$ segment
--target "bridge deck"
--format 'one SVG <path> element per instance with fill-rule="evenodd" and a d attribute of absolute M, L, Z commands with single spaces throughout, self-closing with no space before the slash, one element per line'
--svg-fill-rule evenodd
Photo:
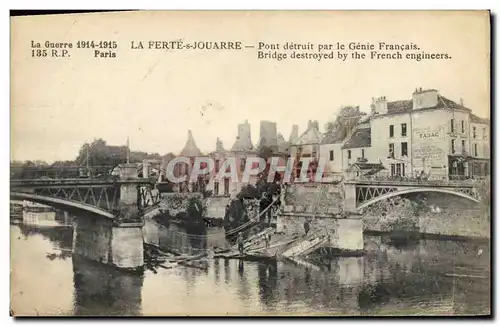
<path fill-rule="evenodd" d="M 471 188 L 475 187 L 475 181 L 456 181 L 438 180 L 418 181 L 414 181 L 382 180 L 350 180 L 345 182 L 347 184 L 353 184 L 363 186 L 403 187 L 403 186 L 416 187 L 458 187 L 462 188 L 467 187 Z"/>
<path fill-rule="evenodd" d="M 60 186 L 103 186 L 110 185 L 133 184 L 153 184 L 152 180 L 146 178 L 126 180 L 100 179 L 89 179 L 83 178 L 81 179 L 24 179 L 10 180 L 11 187 L 37 187 Z"/>

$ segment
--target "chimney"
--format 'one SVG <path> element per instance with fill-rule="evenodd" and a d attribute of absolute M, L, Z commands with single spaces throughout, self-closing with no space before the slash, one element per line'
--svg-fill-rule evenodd
<path fill-rule="evenodd" d="M 375 99 L 375 111 L 379 114 L 386 114 L 387 112 L 387 101 L 385 96 L 378 97 L 380 98 Z"/>
<path fill-rule="evenodd" d="M 223 144 L 219 137 L 217 137 L 216 144 L 216 151 L 224 151 L 223 146 Z"/>
<path fill-rule="evenodd" d="M 314 120 L 313 123 L 313 127 L 318 130 L 319 130 L 319 124 L 317 120 Z"/>
<path fill-rule="evenodd" d="M 438 103 L 438 91 L 434 89 L 429 89 L 423 90 L 421 86 L 418 90 L 414 92 L 412 97 L 413 103 L 413 110 L 419 109 L 430 108 L 435 107 Z"/>
<path fill-rule="evenodd" d="M 277 126 L 275 122 L 265 121 L 261 121 L 260 126 L 260 140 L 265 139 L 265 142 L 266 146 L 274 147 L 277 146 Z"/>
<path fill-rule="evenodd" d="M 307 129 L 309 129 L 313 128 L 313 122 L 314 121 L 310 120 L 309 119 Z"/>
<path fill-rule="evenodd" d="M 464 103 L 463 98 L 460 98 L 460 105 L 463 106 L 464 106 Z"/>
<path fill-rule="evenodd" d="M 251 127 L 247 120 L 245 120 L 245 122 L 241 124 L 238 125 L 238 134 L 237 139 L 241 140 L 242 147 L 246 149 L 252 149 L 253 145 L 251 139 Z"/>

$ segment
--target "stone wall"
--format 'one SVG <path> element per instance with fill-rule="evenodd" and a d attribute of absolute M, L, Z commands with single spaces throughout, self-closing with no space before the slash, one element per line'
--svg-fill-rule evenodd
<path fill-rule="evenodd" d="M 364 249 L 363 236 L 363 222 L 361 218 L 347 218 L 345 219 L 334 219 L 335 224 L 333 237 L 331 237 L 330 246 L 339 249 L 349 251 L 359 251 Z"/>
<path fill-rule="evenodd" d="M 420 231 L 424 233 L 476 237 L 490 237 L 490 220 L 485 216 L 481 205 L 460 197 L 451 195 L 433 193 L 428 195 L 427 199 L 428 205 L 434 208 L 423 212 L 419 214 L 419 221 Z"/>
<path fill-rule="evenodd" d="M 343 196 L 343 192 L 340 184 L 293 184 L 285 188 L 284 205 L 284 211 L 301 213 L 299 212 L 322 214 L 329 214 L 331 215 L 340 213 L 342 209 Z M 320 192 L 320 187 L 322 187 L 324 191 Z"/>
<path fill-rule="evenodd" d="M 340 184 L 294 184 L 286 187 L 284 198 L 284 204 L 282 208 L 282 213 L 278 216 L 277 223 L 277 232 L 281 232 L 288 236 L 299 235 L 304 235 L 304 221 L 310 220 L 310 233 L 314 233 L 327 232 L 330 236 L 330 241 L 329 246 L 342 250 L 353 251 L 363 250 L 362 220 L 356 216 L 352 216 L 348 218 L 342 216 L 343 190 Z"/>
<path fill-rule="evenodd" d="M 431 234 L 453 236 L 476 237 L 490 237 L 490 225 L 489 218 L 484 214 L 484 210 L 480 204 L 455 195 L 439 193 L 428 193 L 417 198 L 415 194 L 404 197 L 414 203 L 423 199 L 423 205 L 419 205 L 415 215 L 408 217 L 414 220 L 416 226 L 419 232 Z M 363 214 L 364 230 L 383 231 L 392 231 L 386 227 L 389 220 L 403 217 L 397 216 L 398 210 L 392 210 L 385 214 L 380 214 L 380 212 L 373 208 L 368 208 Z"/>
<path fill-rule="evenodd" d="M 306 219 L 311 220 L 310 225 L 310 232 L 312 233 L 318 231 L 329 230 L 329 231 L 337 229 L 337 224 L 335 219 L 331 217 L 317 217 L 312 218 L 306 215 L 296 214 L 280 214 L 277 219 L 277 232 L 283 233 L 290 236 L 295 235 L 304 235 L 304 224 Z"/>

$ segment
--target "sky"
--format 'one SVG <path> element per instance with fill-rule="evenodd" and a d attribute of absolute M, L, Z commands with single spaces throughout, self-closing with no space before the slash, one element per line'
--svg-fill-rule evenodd
<path fill-rule="evenodd" d="M 287 140 L 293 124 L 299 125 L 299 134 L 305 130 L 308 120 L 318 120 L 321 128 L 344 105 L 359 105 L 362 111 L 368 112 L 372 97 L 385 96 L 389 101 L 409 99 L 416 87 L 438 89 L 440 94 L 457 102 L 461 99 L 478 116 L 489 117 L 489 23 L 487 14 L 479 12 L 182 12 L 156 12 L 115 13 L 11 18 L 11 160 L 43 160 L 49 162 L 74 159 L 83 143 L 100 137 L 112 145 L 125 145 L 129 136 L 131 150 L 178 154 L 187 140 L 187 130 L 191 129 L 198 147 L 204 152 L 214 151 L 217 137 L 223 141 L 225 148 L 231 148 L 237 134 L 237 124 L 248 120 L 252 127 L 252 140 L 257 144 L 260 120 L 276 121 L 279 130 Z M 257 60 L 257 48 L 238 51 L 132 50 L 130 42 L 179 40 L 186 41 L 238 41 L 251 45 L 292 42 L 297 43 L 333 44 L 337 42 L 416 44 L 424 51 L 431 53 L 448 53 L 453 59 L 428 61 L 394 60 L 349 60 L 342 62 L 335 60 Z M 94 58 L 93 49 L 70 49 L 70 58 L 31 58 L 31 42 L 76 42 L 81 40 L 117 40 L 116 58 Z"/>

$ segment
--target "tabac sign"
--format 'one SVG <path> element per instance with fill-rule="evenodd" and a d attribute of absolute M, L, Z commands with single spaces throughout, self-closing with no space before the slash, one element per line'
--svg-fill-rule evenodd
<path fill-rule="evenodd" d="M 443 134 L 444 127 L 441 124 L 440 126 L 421 128 L 415 128 L 414 131 L 414 135 L 416 139 L 417 140 L 421 139 L 422 140 L 431 139 L 435 139 L 440 138 Z"/>
<path fill-rule="evenodd" d="M 445 158 L 446 154 L 444 140 L 445 142 L 444 125 L 440 125 L 436 126 L 430 126 L 422 128 L 413 128 L 413 157 L 416 159 L 424 158 L 430 163 L 435 164 L 441 164 L 442 160 Z"/>

